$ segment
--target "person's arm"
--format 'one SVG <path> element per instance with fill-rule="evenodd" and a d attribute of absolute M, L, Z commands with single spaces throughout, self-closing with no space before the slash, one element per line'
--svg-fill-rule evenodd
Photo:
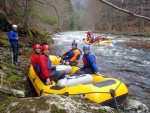
<path fill-rule="evenodd" d="M 66 51 L 60 55 L 58 56 L 61 57 L 67 54 L 71 49 Z"/>
<path fill-rule="evenodd" d="M 47 64 L 47 62 L 42 55 L 41 57 L 40 55 L 39 59 L 39 63 L 41 71 L 42 74 L 40 74 L 44 77 L 41 77 L 46 79 L 49 78 L 49 77 L 51 73 L 48 69 Z"/>
<path fill-rule="evenodd" d="M 89 62 L 94 72 L 94 73 L 98 73 L 99 71 L 99 70 L 97 66 L 95 61 L 95 57 L 92 55 L 91 54 L 88 58 L 88 62 Z"/>
<path fill-rule="evenodd" d="M 16 41 L 17 39 L 16 38 L 18 37 L 14 36 L 16 37 L 13 36 L 14 34 L 11 30 L 8 35 L 10 41 Z"/>
<path fill-rule="evenodd" d="M 79 50 L 75 50 L 73 51 L 74 55 L 70 60 L 72 62 L 75 60 L 80 53 L 80 51 Z"/>

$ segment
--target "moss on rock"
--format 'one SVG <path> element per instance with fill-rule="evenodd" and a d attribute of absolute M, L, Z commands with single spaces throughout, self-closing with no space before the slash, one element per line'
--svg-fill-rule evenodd
<path fill-rule="evenodd" d="M 11 46 L 8 40 L 6 40 L 0 39 L 0 46 L 7 47 L 5 48 L 10 48 Z"/>
<path fill-rule="evenodd" d="M 114 112 L 115 113 L 115 111 L 108 107 L 107 108 L 103 107 L 98 104 L 90 103 L 92 104 L 88 107 L 84 107 L 82 102 L 76 102 L 76 101 L 69 98 L 68 97 L 66 98 L 63 97 L 58 95 L 46 95 L 48 96 L 32 98 L 16 99 L 10 100 L 8 101 L 10 102 L 6 101 L 2 104 L 0 104 L 1 105 L 0 110 L 0 112 L 4 112 L 8 111 L 12 112 L 19 113 L 23 111 L 26 113 L 33 113 L 37 112 L 42 113 L 40 112 L 55 113 L 83 113 L 81 112 L 88 113 L 110 113 Z M 87 104 L 88 103 L 86 103 L 83 104 Z"/>
<path fill-rule="evenodd" d="M 34 28 L 32 29 L 31 30 L 32 34 L 37 38 L 36 40 L 38 42 L 36 43 L 45 44 L 53 43 L 53 41 L 51 37 L 38 30 Z"/>
<path fill-rule="evenodd" d="M 6 79 L 9 81 L 13 83 L 19 82 L 23 82 L 22 78 L 21 77 L 16 75 L 13 75 L 8 78 Z"/>
<path fill-rule="evenodd" d="M 51 107 L 51 113 L 67 113 L 65 109 L 60 109 L 54 104 L 52 104 Z"/>

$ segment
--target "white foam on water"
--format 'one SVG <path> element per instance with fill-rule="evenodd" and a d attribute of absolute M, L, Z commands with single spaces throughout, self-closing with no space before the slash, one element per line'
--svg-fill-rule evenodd
<path fill-rule="evenodd" d="M 150 61 L 148 61 L 145 60 L 141 62 L 146 65 L 150 65 Z"/>
<path fill-rule="evenodd" d="M 130 51 L 134 52 L 138 52 L 138 49 L 135 49 L 135 48 Z"/>
<path fill-rule="evenodd" d="M 125 59 L 131 60 L 138 61 L 138 58 L 135 56 L 124 56 Z"/>
<path fill-rule="evenodd" d="M 122 57 L 123 56 L 127 55 L 127 53 L 125 52 L 116 52 L 115 55 L 116 56 Z"/>

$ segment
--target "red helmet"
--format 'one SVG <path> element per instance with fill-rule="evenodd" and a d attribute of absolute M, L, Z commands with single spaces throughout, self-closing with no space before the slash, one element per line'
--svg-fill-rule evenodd
<path fill-rule="evenodd" d="M 32 48 L 37 49 L 41 49 L 41 48 L 40 44 L 34 44 L 34 47 Z"/>
<path fill-rule="evenodd" d="M 47 49 L 50 50 L 50 46 L 46 45 L 43 45 L 42 47 L 42 51 L 43 50 Z"/>

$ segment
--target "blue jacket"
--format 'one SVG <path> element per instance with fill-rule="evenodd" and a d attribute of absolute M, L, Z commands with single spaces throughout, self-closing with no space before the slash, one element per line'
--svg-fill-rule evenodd
<path fill-rule="evenodd" d="M 18 37 L 18 33 L 16 31 L 12 30 L 11 30 L 8 35 L 10 43 L 12 44 L 10 45 L 17 44 L 18 44 L 18 40 L 15 39 Z"/>
<path fill-rule="evenodd" d="M 94 54 L 90 53 L 88 54 L 84 54 L 83 57 L 84 68 L 88 68 L 92 69 L 94 73 L 99 72 L 99 70 L 96 64 L 96 58 Z"/>
<path fill-rule="evenodd" d="M 95 39 L 94 41 L 94 36 L 91 37 L 91 42 L 94 43 Z"/>

